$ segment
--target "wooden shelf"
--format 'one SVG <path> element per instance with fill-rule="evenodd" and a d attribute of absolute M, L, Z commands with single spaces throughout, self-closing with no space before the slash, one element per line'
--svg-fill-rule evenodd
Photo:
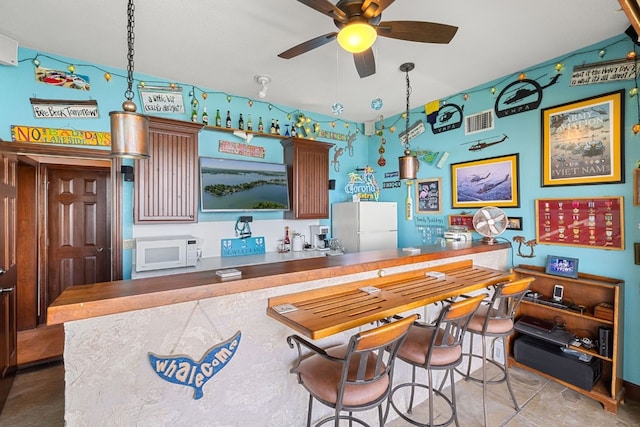
<path fill-rule="evenodd" d="M 586 307 L 584 313 L 567 309 L 556 308 L 529 300 L 523 300 L 519 306 L 517 315 L 527 315 L 560 323 L 564 323 L 564 327 L 579 337 L 589 337 L 595 342 L 598 338 L 598 328 L 602 326 L 611 328 L 613 336 L 612 357 L 599 354 L 598 347 L 590 349 L 572 346 L 569 347 L 602 360 L 602 376 L 591 390 L 586 390 L 518 362 L 514 358 L 514 334 L 509 341 L 508 350 L 510 364 L 518 366 L 554 380 L 567 387 L 600 402 L 607 411 L 616 413 L 619 405 L 624 398 L 624 389 L 621 374 L 622 367 L 621 328 L 624 282 L 618 279 L 581 273 L 576 279 L 567 278 L 546 274 L 544 267 L 521 265 L 513 270 L 520 277 L 532 276 L 536 279 L 531 286 L 531 290 L 536 292 L 547 298 L 552 295 L 554 286 L 563 285 L 565 302 Z M 594 317 L 594 307 L 601 302 L 611 303 L 614 311 L 613 320 Z"/>
<path fill-rule="evenodd" d="M 279 134 L 273 134 L 265 132 L 242 130 L 236 128 L 232 128 L 220 127 L 210 125 L 206 125 L 201 129 L 211 131 L 219 131 L 223 132 L 232 133 L 238 131 L 253 135 L 256 137 L 263 137 L 276 139 L 280 140 L 292 138 L 311 141 L 313 141 L 309 139 L 301 138 L 297 136 L 293 137 Z"/>

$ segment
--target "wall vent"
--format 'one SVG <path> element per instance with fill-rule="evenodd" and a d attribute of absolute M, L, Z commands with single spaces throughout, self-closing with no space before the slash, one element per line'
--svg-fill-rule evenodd
<path fill-rule="evenodd" d="M 494 121 L 493 110 L 487 110 L 471 115 L 465 117 L 465 135 L 468 135 L 492 129 L 494 128 Z"/>

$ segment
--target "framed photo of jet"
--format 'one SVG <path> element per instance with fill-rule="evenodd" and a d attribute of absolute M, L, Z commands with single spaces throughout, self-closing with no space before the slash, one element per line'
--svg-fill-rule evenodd
<path fill-rule="evenodd" d="M 613 92 L 552 107 L 541 110 L 542 134 L 542 166 L 541 187 L 615 183 L 624 183 L 624 95 L 624 90 Z"/>

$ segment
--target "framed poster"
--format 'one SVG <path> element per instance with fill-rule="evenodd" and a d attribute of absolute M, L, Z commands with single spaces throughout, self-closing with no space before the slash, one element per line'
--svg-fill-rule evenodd
<path fill-rule="evenodd" d="M 624 182 L 624 133 L 623 129 L 624 115 L 623 90 L 610 93 L 548 108 L 541 110 L 542 120 L 542 170 L 541 183 L 542 187 L 553 186 L 615 183 Z"/>
<path fill-rule="evenodd" d="M 451 165 L 452 185 L 452 208 L 478 208 L 487 206 L 504 207 L 519 207 L 518 166 L 518 153 L 504 156 L 483 159 L 467 162 L 456 163 Z"/>
<path fill-rule="evenodd" d="M 536 240 L 538 244 L 564 245 L 619 250 L 624 250 L 623 197 L 598 197 L 596 198 L 580 198 L 536 199 L 535 204 L 536 230 Z"/>
<path fill-rule="evenodd" d="M 417 180 L 416 185 L 416 201 L 417 199 L 416 210 L 416 214 L 436 214 L 441 213 L 442 209 L 441 204 L 441 178 L 431 178 L 429 179 L 425 179 Z"/>

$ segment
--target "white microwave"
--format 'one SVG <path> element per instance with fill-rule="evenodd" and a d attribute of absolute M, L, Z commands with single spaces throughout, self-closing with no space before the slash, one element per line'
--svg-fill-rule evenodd
<path fill-rule="evenodd" d="M 197 238 L 193 236 L 183 235 L 179 236 L 149 237 L 136 238 L 135 259 L 135 271 L 137 272 L 193 266 L 196 266 L 198 255 L 198 247 Z"/>

